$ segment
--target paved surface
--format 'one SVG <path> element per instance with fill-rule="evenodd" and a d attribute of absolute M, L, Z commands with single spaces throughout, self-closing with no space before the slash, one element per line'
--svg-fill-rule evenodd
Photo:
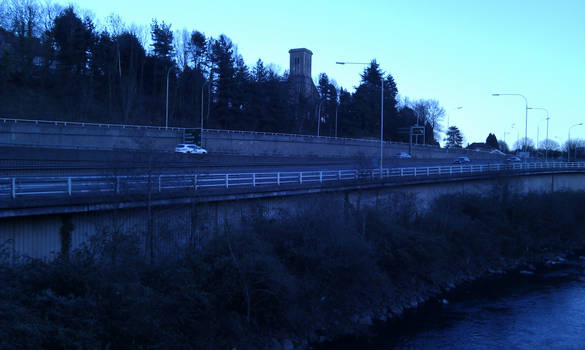
<path fill-rule="evenodd" d="M 2 147 L 0 151 L 0 176 L 78 175 L 132 174 L 152 172 L 157 173 L 191 173 L 195 171 L 201 173 L 208 173 L 278 171 L 339 170 L 360 169 L 369 169 L 378 167 L 378 158 L 354 157 L 338 158 L 261 156 L 246 156 L 223 154 L 194 155 L 169 152 L 146 152 L 122 150 L 106 151 L 62 149 Z M 396 159 L 388 155 L 384 160 L 384 168 L 434 166 L 451 164 L 453 159 Z M 499 163 L 494 160 L 476 160 L 482 164 Z"/>

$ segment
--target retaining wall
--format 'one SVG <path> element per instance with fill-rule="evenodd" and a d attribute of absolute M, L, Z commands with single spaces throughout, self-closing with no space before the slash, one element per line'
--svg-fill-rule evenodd
<path fill-rule="evenodd" d="M 184 128 L 172 128 L 136 126 L 125 126 L 117 124 L 101 124 L 0 119 L 0 146 L 10 146 L 81 149 L 101 149 L 150 150 L 166 152 L 172 152 L 177 144 L 182 143 Z M 303 135 L 222 130 L 205 130 L 203 134 L 203 145 L 209 152 L 239 155 L 301 157 L 311 156 L 320 157 L 351 157 L 362 156 L 373 163 L 379 157 L 380 143 L 376 140 L 338 138 Z M 453 158 L 460 155 L 466 155 L 474 159 L 500 159 L 503 157 L 483 152 L 476 152 L 465 150 L 446 150 L 433 146 L 413 145 L 411 149 L 408 144 L 385 142 L 383 151 L 386 159 L 399 152 L 410 152 L 414 158 Z"/>

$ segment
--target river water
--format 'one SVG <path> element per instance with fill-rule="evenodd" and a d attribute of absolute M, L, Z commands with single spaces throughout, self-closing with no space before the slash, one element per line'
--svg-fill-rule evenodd
<path fill-rule="evenodd" d="M 433 302 L 395 322 L 374 327 L 369 337 L 357 339 L 346 339 L 318 349 L 386 349 L 390 350 L 421 349 L 537 349 L 585 349 L 585 262 L 583 258 L 573 260 L 566 264 L 558 264 L 541 269 L 535 273 L 513 273 L 501 278 L 478 282 L 446 297 L 444 301 Z"/>

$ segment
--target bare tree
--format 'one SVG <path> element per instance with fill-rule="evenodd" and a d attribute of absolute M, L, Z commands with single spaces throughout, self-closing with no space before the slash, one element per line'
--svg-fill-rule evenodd
<path fill-rule="evenodd" d="M 522 150 L 525 146 L 527 151 L 531 151 L 535 149 L 535 144 L 533 140 L 529 138 L 526 138 L 522 137 L 514 143 L 514 150 L 519 151 L 517 150 Z"/>
<path fill-rule="evenodd" d="M 559 143 L 553 140 L 549 139 L 545 139 L 545 140 L 540 141 L 538 146 L 539 149 L 543 149 L 551 151 L 558 151 L 560 150 L 560 146 Z"/>

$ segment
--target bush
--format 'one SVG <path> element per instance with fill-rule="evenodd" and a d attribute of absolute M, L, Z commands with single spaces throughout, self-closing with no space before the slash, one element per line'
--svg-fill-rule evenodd
<path fill-rule="evenodd" d="M 316 329 L 328 329 L 328 334 L 349 332 L 356 314 L 382 306 L 404 306 L 421 295 L 436 293 L 449 284 L 492 268 L 506 267 L 506 263 L 541 259 L 552 253 L 583 246 L 584 193 L 556 193 L 548 195 L 530 195 L 503 200 L 465 196 L 450 196 L 439 199 L 426 214 L 414 215 L 411 209 L 365 209 L 342 208 L 330 203 L 316 203 L 305 211 L 283 215 L 280 219 L 253 218 L 249 226 L 237 231 L 227 225 L 223 235 L 213 236 L 202 250 L 194 249 L 178 259 L 148 263 L 142 252 L 140 236 L 113 232 L 100 234 L 86 246 L 48 263 L 31 260 L 15 265 L 0 264 L 0 348 L 180 348 L 216 349 L 241 344 L 259 344 L 272 337 L 306 336 Z"/>

